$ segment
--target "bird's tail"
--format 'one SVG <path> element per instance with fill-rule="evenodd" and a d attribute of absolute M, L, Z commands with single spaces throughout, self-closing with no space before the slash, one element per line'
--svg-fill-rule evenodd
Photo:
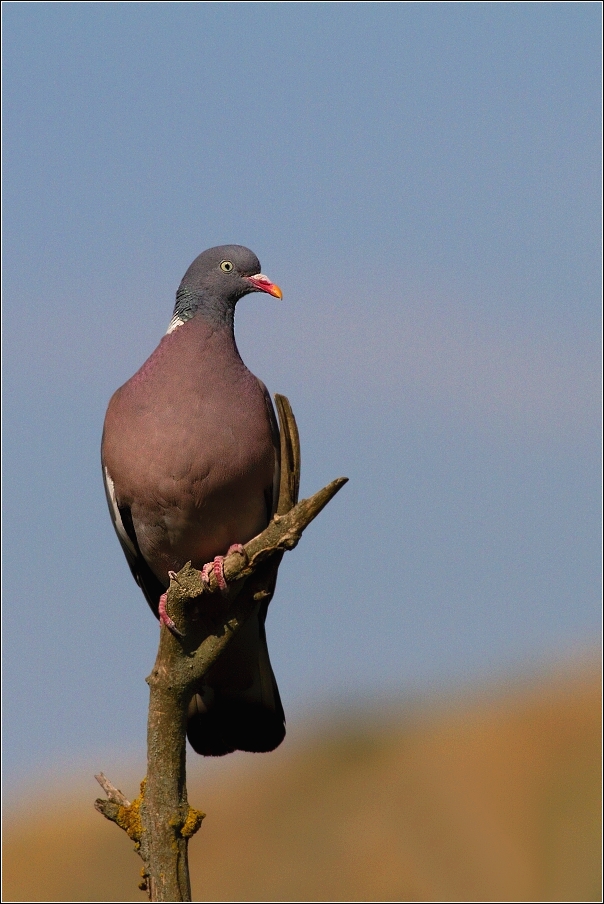
<path fill-rule="evenodd" d="M 262 610 L 253 614 L 239 630 L 216 662 L 204 677 L 203 682 L 189 704 L 187 732 L 191 745 L 196 752 L 205 756 L 220 756 L 237 750 L 265 752 L 275 749 L 285 737 L 285 717 L 269 656 L 264 623 L 266 611 L 266 605 Z"/>

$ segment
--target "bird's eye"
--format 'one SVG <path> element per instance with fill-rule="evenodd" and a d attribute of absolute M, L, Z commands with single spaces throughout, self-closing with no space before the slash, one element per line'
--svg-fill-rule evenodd
<path fill-rule="evenodd" d="M 220 267 L 223 272 L 231 272 L 234 268 L 234 266 L 232 262 L 228 260 L 225 260 L 220 263 Z"/>

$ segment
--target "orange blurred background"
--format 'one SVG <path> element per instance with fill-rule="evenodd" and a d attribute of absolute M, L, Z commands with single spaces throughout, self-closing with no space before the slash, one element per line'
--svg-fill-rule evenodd
<path fill-rule="evenodd" d="M 391 706 L 355 719 L 334 713 L 271 755 L 216 761 L 190 760 L 189 800 L 208 814 L 190 847 L 193 900 L 423 901 L 600 900 L 601 679 L 596 664 L 583 662 L 536 678 L 400 707 Z M 93 810 L 95 787 L 92 781 L 88 790 L 47 796 L 13 806 L 4 823 L 4 901 L 143 901 L 147 896 L 137 890 L 141 862 L 125 835 Z M 122 788 L 133 799 L 136 785 Z"/>

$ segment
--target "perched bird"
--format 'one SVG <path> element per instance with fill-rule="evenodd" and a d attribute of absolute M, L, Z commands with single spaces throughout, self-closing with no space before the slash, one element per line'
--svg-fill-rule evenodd
<path fill-rule="evenodd" d="M 196 569 L 227 553 L 231 546 L 247 542 L 266 527 L 276 509 L 280 475 L 279 430 L 267 388 L 244 366 L 234 339 L 234 309 L 239 298 L 259 290 L 282 299 L 282 291 L 263 274 L 256 255 L 241 245 L 226 245 L 208 249 L 195 259 L 181 280 L 169 329 L 149 359 L 111 398 L 105 419 L 101 455 L 106 494 L 113 523 L 133 575 L 155 614 L 159 614 L 171 571 L 177 571 L 190 560 Z M 192 747 L 202 755 L 222 755 L 236 750 L 263 751 L 275 749 L 285 736 L 285 717 L 270 662 L 264 627 L 269 596 L 245 623 L 207 674 L 190 703 L 187 732 Z"/>

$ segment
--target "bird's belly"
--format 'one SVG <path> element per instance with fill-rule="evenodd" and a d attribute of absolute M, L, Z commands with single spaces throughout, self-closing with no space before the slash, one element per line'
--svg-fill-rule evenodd
<path fill-rule="evenodd" d="M 138 517 L 135 502 L 132 512 L 141 552 L 159 579 L 166 583 L 168 570 L 176 571 L 189 561 L 198 569 L 218 555 L 224 555 L 232 544 L 245 543 L 262 531 L 268 523 L 266 488 L 271 486 L 274 453 L 271 447 L 252 464 L 248 458 L 247 467 L 233 472 L 232 463 L 228 475 L 216 463 L 207 473 L 196 475 L 197 479 L 193 479 L 190 473 L 176 476 L 177 466 L 161 478 L 156 475 L 152 481 L 156 496 L 151 519 L 148 502 L 144 517 Z"/>
<path fill-rule="evenodd" d="M 216 494 L 205 500 L 203 506 L 164 512 L 164 525 L 158 551 L 162 557 L 170 561 L 170 570 L 178 570 L 188 561 L 198 568 L 218 555 L 224 555 L 230 546 L 236 543 L 245 543 L 262 531 L 267 526 L 267 511 L 263 490 L 256 493 L 236 494 L 232 491 Z"/>
<path fill-rule="evenodd" d="M 218 555 L 224 555 L 231 544 L 246 542 L 265 528 L 269 518 L 266 495 L 271 493 L 276 463 L 276 454 L 263 391 L 249 372 L 243 371 L 237 378 L 219 384 L 207 375 L 203 393 L 185 384 L 176 398 L 168 393 L 162 380 L 142 394 L 140 380 L 134 378 L 114 396 L 107 415 L 103 454 L 104 463 L 114 482 L 118 504 L 130 508 L 140 552 L 159 580 L 167 587 L 169 570 L 178 570 L 188 561 L 198 568 Z"/>

